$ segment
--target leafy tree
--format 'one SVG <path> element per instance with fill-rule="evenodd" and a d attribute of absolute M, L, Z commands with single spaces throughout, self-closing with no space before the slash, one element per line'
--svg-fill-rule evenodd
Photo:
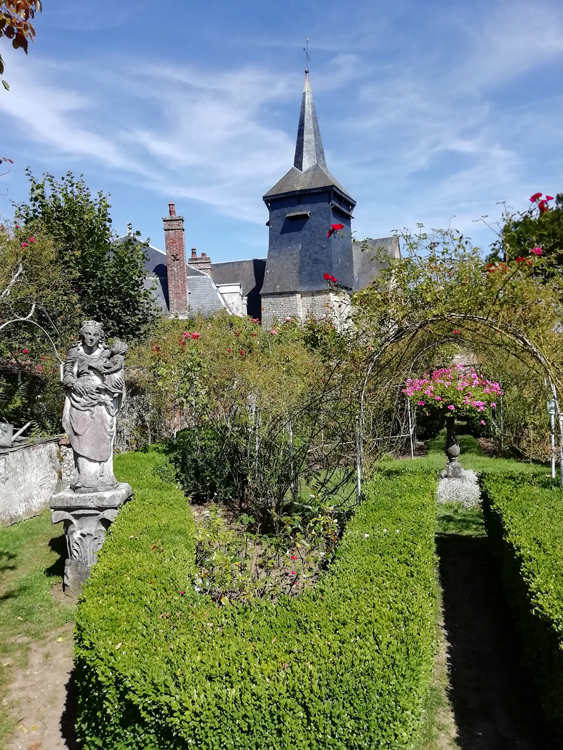
<path fill-rule="evenodd" d="M 0 36 L 12 40 L 12 45 L 14 49 L 22 48 L 27 55 L 28 50 L 28 41 L 35 39 L 35 31 L 31 22 L 36 12 L 42 10 L 41 0 L 2 0 L 0 3 Z M 4 62 L 0 54 L 0 75 L 4 74 Z M 0 80 L 5 90 L 9 90 L 9 84 L 4 80 Z"/>
<path fill-rule="evenodd" d="M 41 180 L 34 177 L 28 168 L 27 173 L 30 183 L 30 202 L 16 205 L 16 217 L 24 226 L 27 232 L 41 231 L 52 238 L 58 261 L 67 272 L 73 275 L 80 306 L 85 316 L 101 321 L 108 336 L 117 336 L 130 340 L 140 337 L 155 320 L 158 310 L 150 291 L 145 288 L 146 243 L 140 242 L 137 235 L 120 243 L 114 243 L 108 199 L 102 192 L 92 195 L 83 178 L 77 179 L 69 172 L 59 182 L 51 174 L 44 174 Z"/>
<path fill-rule="evenodd" d="M 60 431 L 60 418 L 64 394 L 60 386 L 59 365 L 65 351 L 74 342 L 82 314 L 75 291 L 75 275 L 60 264 L 51 238 L 43 234 L 30 234 L 21 226 L 0 225 L 0 418 L 20 424 L 32 421 L 34 433 L 51 434 Z"/>

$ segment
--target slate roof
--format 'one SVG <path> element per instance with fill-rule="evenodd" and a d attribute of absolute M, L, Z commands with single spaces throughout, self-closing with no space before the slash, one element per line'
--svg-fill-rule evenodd
<path fill-rule="evenodd" d="M 305 70 L 305 78 L 295 151 L 294 166 L 302 172 L 306 171 L 316 164 L 326 170 L 327 166 L 310 83 L 308 70 Z"/>
<path fill-rule="evenodd" d="M 211 277 L 194 267 L 187 265 L 188 299 L 188 307 L 191 314 L 200 313 L 206 316 L 227 308 L 226 304 L 216 285 Z M 160 309 L 166 315 L 169 311 L 168 284 L 166 262 L 166 253 L 153 246 L 149 245 L 146 249 L 147 259 L 145 263 L 147 274 L 144 284 L 146 289 L 151 290 Z M 134 235 L 126 235 L 116 239 L 115 243 L 122 243 L 128 238 L 137 242 L 141 241 Z"/>
<path fill-rule="evenodd" d="M 220 262 L 211 264 L 212 275 L 214 280 L 217 284 L 240 283 L 242 288 L 242 293 L 247 299 L 247 314 L 252 317 L 261 318 L 261 299 L 260 295 L 263 285 L 266 263 L 266 258 L 258 258 L 245 260 Z"/>
<path fill-rule="evenodd" d="M 400 257 L 400 251 L 398 237 L 386 237 L 388 238 L 367 239 L 363 241 L 357 241 L 352 243 L 353 260 L 354 270 L 354 290 L 360 290 L 366 288 L 374 279 L 377 275 L 380 269 L 388 265 L 386 262 L 381 263 L 378 259 L 378 249 L 383 248 L 387 256 L 396 258 Z"/>
<path fill-rule="evenodd" d="M 163 279 L 158 275 L 151 273 L 147 273 L 144 283 L 145 289 L 151 291 L 156 302 L 162 313 L 165 314 L 168 312 L 168 306 L 167 279 L 163 284 Z"/>
<path fill-rule="evenodd" d="M 309 72 L 306 70 L 294 160 L 294 165 L 278 183 L 263 196 L 265 200 L 272 197 L 305 190 L 318 190 L 329 187 L 335 187 L 351 200 L 352 198 L 331 174 L 328 170 L 312 93 L 309 80 Z"/>
<path fill-rule="evenodd" d="M 216 284 L 241 283 L 242 291 L 243 296 L 247 296 L 254 291 L 258 286 L 258 292 L 262 285 L 266 258 L 240 260 L 212 263 L 211 266 L 213 279 Z"/>
<path fill-rule="evenodd" d="M 187 265 L 188 304 L 189 312 L 193 314 L 199 313 L 206 316 L 228 308 L 215 283 L 211 277 L 200 270 Z"/>
<path fill-rule="evenodd" d="M 335 187 L 351 200 L 354 201 L 349 194 L 335 178 L 330 173 L 327 169 L 322 167 L 318 164 L 314 164 L 311 168 L 303 172 L 298 169 L 294 166 L 264 195 L 264 199 L 304 190 L 318 190 L 329 187 Z"/>

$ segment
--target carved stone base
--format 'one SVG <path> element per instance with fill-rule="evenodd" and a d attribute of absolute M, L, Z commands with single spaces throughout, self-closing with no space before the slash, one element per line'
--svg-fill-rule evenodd
<path fill-rule="evenodd" d="M 456 460 L 449 462 L 446 467 L 446 472 L 445 476 L 448 478 L 461 478 L 463 475 L 463 469 L 460 463 Z"/>
<path fill-rule="evenodd" d="M 63 589 L 69 596 L 75 596 L 79 593 L 84 582 L 89 576 L 91 566 L 97 561 L 97 554 L 104 541 L 107 529 L 116 518 L 120 505 L 133 494 L 131 487 L 125 483 L 119 483 L 115 489 L 101 492 L 77 493 L 69 489 L 52 496 L 50 504 L 53 523 L 63 522 L 66 536 L 68 555 L 65 565 Z"/>

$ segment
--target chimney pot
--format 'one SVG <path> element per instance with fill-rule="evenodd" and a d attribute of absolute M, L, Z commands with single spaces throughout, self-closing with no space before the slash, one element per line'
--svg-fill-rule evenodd
<path fill-rule="evenodd" d="M 191 251 L 191 257 L 193 258 L 197 258 L 197 253 L 196 248 L 192 248 Z"/>
<path fill-rule="evenodd" d="M 173 202 L 170 202 L 169 205 L 169 216 L 176 216 L 176 212 L 175 205 Z"/>

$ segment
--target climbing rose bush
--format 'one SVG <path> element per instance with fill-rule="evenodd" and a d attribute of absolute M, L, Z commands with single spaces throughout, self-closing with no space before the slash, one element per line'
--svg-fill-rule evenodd
<path fill-rule="evenodd" d="M 467 416 L 483 411 L 487 408 L 496 408 L 496 400 L 502 393 L 500 385 L 496 382 L 481 378 L 473 367 L 469 368 L 462 365 L 452 368 L 444 368 L 433 371 L 429 377 L 426 373 L 423 378 L 407 379 L 406 387 L 402 390 L 415 405 L 424 407 L 429 411 L 440 412 L 448 415 Z"/>

